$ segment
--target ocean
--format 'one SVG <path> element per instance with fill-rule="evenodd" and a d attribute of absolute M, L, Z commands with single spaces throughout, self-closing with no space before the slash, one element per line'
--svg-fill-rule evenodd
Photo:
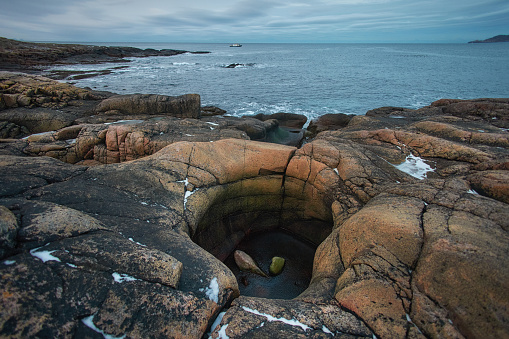
<path fill-rule="evenodd" d="M 202 105 L 213 105 L 226 110 L 228 114 L 236 116 L 283 112 L 303 114 L 312 119 L 326 113 L 343 113 L 360 115 L 371 109 L 386 106 L 420 108 L 442 98 L 467 99 L 493 97 L 509 97 L 509 43 L 475 44 L 245 44 L 241 47 L 230 47 L 226 44 L 138 43 L 93 43 L 88 44 L 113 46 L 117 45 L 161 49 L 166 48 L 193 51 L 209 51 L 209 54 L 185 54 L 169 57 L 131 58 L 127 68 L 114 69 L 111 74 L 70 81 L 78 86 L 110 91 L 121 94 L 141 93 L 161 94 L 173 96 L 189 93 L 201 94 Z M 80 70 L 96 70 L 111 69 L 124 64 L 58 66 L 51 69 Z M 240 64 L 232 68 L 226 67 L 233 64 Z"/>

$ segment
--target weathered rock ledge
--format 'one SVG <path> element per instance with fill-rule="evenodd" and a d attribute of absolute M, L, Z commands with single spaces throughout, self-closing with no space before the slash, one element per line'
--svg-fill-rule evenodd
<path fill-rule="evenodd" d="M 340 117 L 331 129 L 315 121 L 316 135 L 300 148 L 248 139 L 266 140 L 269 133 L 280 133 L 277 120 L 238 119 L 217 116 L 198 119 L 200 106 L 192 95 L 172 113 L 173 100 L 150 97 L 140 105 L 137 97 L 127 97 L 111 107 L 112 95 L 67 87 L 48 95 L 43 91 L 27 95 L 30 88 L 16 89 L 22 81 L 9 78 L 3 84 L 1 120 L 11 125 L 9 139 L 0 143 L 0 272 L 2 283 L 0 334 L 7 337 L 103 337 L 102 333 L 125 338 L 167 337 L 176 338 L 202 338 L 209 330 L 213 339 L 225 334 L 231 338 L 262 337 L 300 338 L 357 337 L 398 338 L 472 338 L 509 336 L 509 234 L 509 132 L 509 99 L 441 100 L 417 111 L 390 107 L 370 111 L 366 116 Z M 301 295 L 291 301 L 240 296 L 237 279 L 218 258 L 231 251 L 246 234 L 281 228 L 317 244 L 311 283 Z M 45 126 L 45 134 L 19 139 L 37 127 L 13 116 L 38 116 L 42 109 L 54 114 L 58 105 L 65 127 Z M 30 99 L 30 105 L 20 104 L 22 94 Z M 121 118 L 132 121 L 106 125 Z M 8 105 L 4 96 L 17 95 Z M 221 311 L 217 326 L 210 328 Z"/>

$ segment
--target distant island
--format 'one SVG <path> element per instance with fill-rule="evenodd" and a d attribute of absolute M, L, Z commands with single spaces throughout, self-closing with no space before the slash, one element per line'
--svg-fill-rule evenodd
<path fill-rule="evenodd" d="M 484 40 L 477 40 L 471 41 L 468 43 L 488 43 L 505 42 L 509 42 L 509 35 L 497 35 L 497 36 Z"/>

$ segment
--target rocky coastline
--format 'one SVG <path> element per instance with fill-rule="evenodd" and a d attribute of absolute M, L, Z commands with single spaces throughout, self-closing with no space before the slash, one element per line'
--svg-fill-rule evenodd
<path fill-rule="evenodd" d="M 417 110 L 394 107 L 375 108 L 362 116 L 326 115 L 304 128 L 305 117 L 293 114 L 236 118 L 216 107 L 202 107 L 198 93 L 174 97 L 148 94 L 121 95 L 84 89 L 32 74 L 2 71 L 0 75 L 0 269 L 1 280 L 0 337 L 119 338 L 252 338 L 458 338 L 509 337 L 509 171 L 509 99 L 443 99 Z M 246 283 L 222 262 L 248 235 L 282 230 L 316 247 L 310 282 L 295 299 L 281 299 L 241 295 L 239 285 Z M 280 278 L 292 267 L 292 258 L 287 257 Z M 269 272 L 269 262 L 258 262 L 262 271 Z"/>

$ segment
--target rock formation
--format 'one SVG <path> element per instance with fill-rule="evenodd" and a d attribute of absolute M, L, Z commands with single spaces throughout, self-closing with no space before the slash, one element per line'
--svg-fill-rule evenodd
<path fill-rule="evenodd" d="M 130 47 L 117 47 L 97 46 L 77 44 L 33 43 L 13 40 L 0 37 L 0 66 L 2 69 L 19 70 L 24 70 L 28 67 L 49 65 L 57 63 L 64 64 L 89 63 L 120 62 L 126 63 L 130 61 L 124 58 L 131 57 L 170 56 L 186 53 L 188 51 L 164 49 L 163 50 L 147 49 L 141 49 Z M 195 53 L 208 53 L 206 52 L 192 52 Z"/>
<path fill-rule="evenodd" d="M 81 112 L 68 126 L 24 139 L 3 140 L 0 144 L 0 272 L 2 284 L 0 334 L 6 337 L 94 337 L 101 336 L 201 338 L 210 331 L 213 339 L 223 334 L 231 338 L 259 337 L 324 338 L 336 336 L 390 338 L 509 337 L 509 271 L 509 220 L 507 174 L 509 167 L 509 99 L 481 99 L 468 101 L 441 100 L 419 110 L 380 108 L 350 119 L 344 128 L 324 129 L 300 148 L 257 141 L 278 123 L 214 117 L 195 119 L 153 115 L 146 112 L 114 112 L 137 121 L 105 125 L 97 120 L 110 117 Z M 281 228 L 317 245 L 311 282 L 303 293 L 291 301 L 240 296 L 237 279 L 222 262 L 247 234 Z M 97 97 L 89 102 L 93 112 L 103 99 Z M 26 125 L 3 120 L 21 127 L 15 133 L 23 135 Z M 58 145 L 68 150 L 60 157 Z M 173 135 L 158 145 L 164 135 Z M 80 160 L 83 167 L 71 164 Z"/>

